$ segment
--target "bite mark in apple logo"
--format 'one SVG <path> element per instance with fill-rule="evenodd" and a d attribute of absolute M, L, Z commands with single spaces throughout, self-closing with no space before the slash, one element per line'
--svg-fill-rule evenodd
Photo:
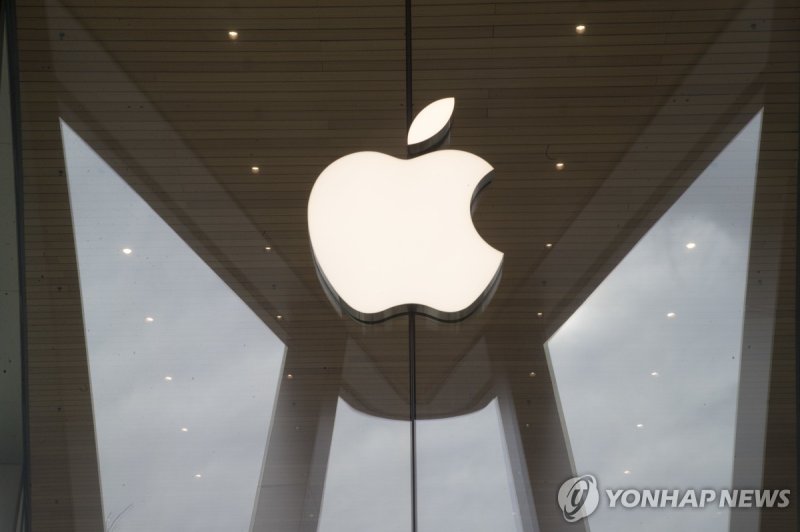
<path fill-rule="evenodd" d="M 490 182 L 493 169 L 489 163 L 474 154 L 458 150 L 436 150 L 449 136 L 454 99 L 446 98 L 432 103 L 421 111 L 411 125 L 408 135 L 409 152 L 414 157 L 404 160 L 376 152 L 358 152 L 339 158 L 324 169 L 315 182 L 308 201 L 308 227 L 315 265 L 324 289 L 335 306 L 361 322 L 378 322 L 411 310 L 444 321 L 457 321 L 465 318 L 488 301 L 498 285 L 502 270 L 503 254 L 485 242 L 474 227 L 471 214 L 478 193 Z"/>

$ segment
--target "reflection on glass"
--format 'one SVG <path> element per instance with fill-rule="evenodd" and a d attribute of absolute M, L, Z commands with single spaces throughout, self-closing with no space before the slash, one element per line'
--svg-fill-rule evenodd
<path fill-rule="evenodd" d="M 0 360 L 0 530 L 19 530 L 18 526 L 22 526 L 23 469 L 24 455 L 23 432 L 22 373 L 22 349 L 20 323 L 20 298 L 17 226 L 16 192 L 12 138 L 11 105 L 5 19 L 0 11 L 0 115 L 0 338 L 2 342 L 2 356 Z"/>
<path fill-rule="evenodd" d="M 115 531 L 247 531 L 249 526 L 283 362 L 284 345 L 238 297 L 146 203 L 65 123 L 61 123 L 79 269 L 106 528 Z"/>
<path fill-rule="evenodd" d="M 443 532 L 514 532 L 522 530 L 510 464 L 497 399 L 479 411 L 453 418 L 417 421 L 419 530 Z M 365 532 L 373 530 L 407 532 L 411 529 L 409 423 L 368 415 L 360 412 L 339 398 L 318 528 L 318 532 Z"/>
<path fill-rule="evenodd" d="M 760 112 L 726 147 L 583 304 L 545 344 L 576 473 L 594 473 L 601 487 L 678 488 L 728 488 L 732 481 L 736 412 L 748 258 L 761 120 Z M 587 521 L 593 532 L 701 530 L 709 532 L 727 530 L 730 512 L 712 506 L 701 510 L 646 510 L 608 509 L 602 506 Z"/>
<path fill-rule="evenodd" d="M 424 532 L 521 532 L 522 528 L 506 441 L 497 398 L 480 410 L 466 415 L 449 418 L 417 421 L 419 531 Z"/>
<path fill-rule="evenodd" d="M 323 493 L 318 532 L 407 532 L 411 530 L 411 496 L 410 423 L 368 415 L 360 412 L 340 398 L 338 401 Z"/>
<path fill-rule="evenodd" d="M 343 375 L 346 386 L 342 388 L 336 411 L 328 457 L 318 532 L 360 532 L 385 531 L 408 532 L 412 529 L 410 421 L 405 420 L 409 407 L 356 340 L 348 339 Z M 523 529 L 500 402 L 494 397 L 482 409 L 465 415 L 420 419 L 416 421 L 417 493 L 418 529 L 422 532 L 517 532 Z M 424 412 L 445 412 L 466 387 L 473 386 L 483 389 L 491 378 L 485 342 L 482 338 L 455 368 L 432 401 L 424 403 Z M 368 409 L 372 412 L 395 412 L 400 419 L 365 413 L 357 408 Z M 380 404 L 367 399 L 381 397 Z"/>

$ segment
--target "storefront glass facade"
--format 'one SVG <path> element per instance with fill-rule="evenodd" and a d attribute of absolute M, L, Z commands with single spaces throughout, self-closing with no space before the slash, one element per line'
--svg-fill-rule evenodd
<path fill-rule="evenodd" d="M 797 528 L 796 264 L 800 5 L 791 1 L 640 2 L 294 1 L 282 4 L 155 1 L 86 3 L 28 0 L 17 2 L 12 53 L 18 63 L 19 131 L 23 183 L 25 348 L 8 340 L 14 354 L 25 359 L 27 402 L 22 409 L 22 363 L 16 363 L 15 387 L 4 386 L 27 417 L 29 470 L 27 499 L 30 531 L 397 531 L 783 531 Z M 503 255 L 501 276 L 474 312 L 451 323 L 413 312 L 370 324 L 337 301 L 311 248 L 307 209 L 312 186 L 329 164 L 352 153 L 371 150 L 406 160 L 408 125 L 427 103 L 455 97 L 450 133 L 441 148 L 472 153 L 492 165 L 491 181 L 468 207 L 479 236 Z M 419 269 L 437 250 L 415 248 L 412 234 L 389 246 L 376 240 L 424 215 L 410 203 L 407 218 L 373 216 L 341 246 L 370 234 L 366 249 L 393 249 L 391 265 Z M 401 280 L 387 273 L 366 291 L 380 298 Z M 453 279 L 474 263 L 451 267 Z M 343 197 L 341 217 L 351 214 Z"/>

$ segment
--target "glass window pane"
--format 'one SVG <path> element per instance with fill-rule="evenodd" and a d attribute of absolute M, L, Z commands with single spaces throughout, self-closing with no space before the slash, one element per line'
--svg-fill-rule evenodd
<path fill-rule="evenodd" d="M 98 2 L 19 0 L 17 20 L 23 142 L 32 524 L 33 531 L 158 530 L 336 531 L 425 530 L 553 531 L 572 527 L 557 497 L 564 482 L 586 473 L 599 479 L 599 510 L 577 526 L 640 530 L 636 516 L 653 526 L 784 532 L 797 525 L 796 494 L 789 508 L 692 513 L 633 511 L 617 520 L 604 489 L 672 481 L 681 487 L 794 487 L 796 483 L 796 208 L 798 145 L 797 6 L 760 0 L 682 3 L 377 0 L 212 3 L 178 0 Z M 332 213 L 368 212 L 326 249 L 343 261 L 345 277 L 371 297 L 405 285 L 389 272 L 422 272 L 433 259 L 456 295 L 490 293 L 474 314 L 454 323 L 402 316 L 369 325 L 350 318 L 327 287 L 309 239 L 308 198 L 320 174 L 337 160 L 358 152 L 380 153 L 397 168 L 426 167 L 424 149 L 468 152 L 492 165 L 491 182 L 470 204 L 465 192 L 451 210 L 431 199 L 422 210 L 413 192 L 370 199 L 371 186 L 391 172 L 375 167 Z M 499 285 L 468 282 L 471 251 L 434 258 L 444 247 L 406 231 L 424 216 L 441 244 L 483 240 L 504 255 Z M 455 98 L 450 129 L 441 146 L 414 145 L 414 164 L 408 163 L 407 121 L 431 102 Z M 345 250 L 371 255 L 388 249 L 394 261 L 369 285 Z M 411 304 L 426 305 L 425 294 L 408 289 Z M 658 410 L 655 419 L 625 421 Z M 459 224 L 440 218 L 457 211 Z M 676 452 L 692 457 L 676 465 Z"/>

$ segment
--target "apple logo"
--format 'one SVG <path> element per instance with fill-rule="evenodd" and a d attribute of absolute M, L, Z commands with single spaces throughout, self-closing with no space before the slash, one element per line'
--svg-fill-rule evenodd
<path fill-rule="evenodd" d="M 408 134 L 410 159 L 400 159 L 378 152 L 358 152 L 339 158 L 324 169 L 315 182 L 308 203 L 308 227 L 315 265 L 323 286 L 333 304 L 362 322 L 377 322 L 411 310 L 445 321 L 455 321 L 465 318 L 490 298 L 500 279 L 503 254 L 486 243 L 474 227 L 471 214 L 478 193 L 490 182 L 493 169 L 485 160 L 473 154 L 457 150 L 435 150 L 448 139 L 455 99 L 445 98 L 429 105 L 414 119 Z"/>

